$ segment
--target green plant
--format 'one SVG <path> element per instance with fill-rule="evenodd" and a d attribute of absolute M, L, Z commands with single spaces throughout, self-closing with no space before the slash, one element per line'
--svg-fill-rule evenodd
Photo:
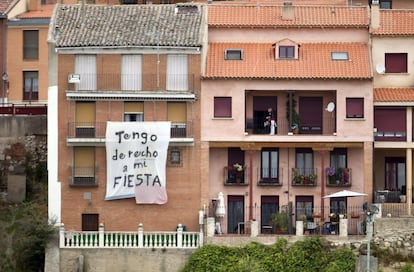
<path fill-rule="evenodd" d="M 295 97 L 294 99 L 294 94 L 292 94 L 288 94 L 286 105 L 286 117 L 287 119 L 290 123 L 290 129 L 293 130 L 296 128 L 299 128 L 301 122 L 300 121 L 300 117 L 297 111 L 296 110 L 296 105 L 297 103 Z M 292 112 L 292 118 L 291 120 L 290 116 Z M 290 96 L 290 95 L 291 95 L 291 99 Z"/>
<path fill-rule="evenodd" d="M 280 230 L 282 232 L 287 232 L 288 230 L 289 219 L 288 216 L 287 212 L 283 211 L 282 211 L 272 214 L 271 219 L 271 221 L 273 226 L 276 230 Z"/>

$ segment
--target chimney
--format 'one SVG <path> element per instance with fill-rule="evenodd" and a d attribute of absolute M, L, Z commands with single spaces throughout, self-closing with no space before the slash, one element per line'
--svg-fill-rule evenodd
<path fill-rule="evenodd" d="M 29 10 L 27 11 L 37 11 L 41 10 L 41 0 L 29 0 L 27 5 L 28 5 L 27 9 Z"/>
<path fill-rule="evenodd" d="M 285 1 L 283 4 L 282 13 L 282 20 L 294 20 L 294 8 L 292 4 L 293 3 L 289 1 Z"/>
<path fill-rule="evenodd" d="M 372 0 L 371 7 L 371 28 L 374 29 L 378 29 L 380 25 L 380 8 L 379 1 L 377 0 Z"/>

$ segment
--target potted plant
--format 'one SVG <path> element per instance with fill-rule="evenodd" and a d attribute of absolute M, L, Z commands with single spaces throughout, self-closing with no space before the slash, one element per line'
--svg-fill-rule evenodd
<path fill-rule="evenodd" d="M 243 166 L 241 164 L 237 163 L 233 165 L 235 171 L 236 181 L 237 184 L 240 184 L 243 178 Z"/>
<path fill-rule="evenodd" d="M 296 101 L 294 97 L 294 95 L 293 94 L 291 98 L 291 102 L 290 104 L 289 96 L 288 94 L 288 98 L 286 104 L 286 117 L 287 119 L 290 123 L 290 130 L 296 133 L 297 133 L 298 130 L 300 125 L 300 119 L 299 115 L 296 110 Z M 290 119 L 290 115 L 292 112 L 292 119 Z"/>
<path fill-rule="evenodd" d="M 273 227 L 276 231 L 276 233 L 286 233 L 288 230 L 288 225 L 289 219 L 288 221 L 288 216 L 287 212 L 283 211 L 279 212 L 272 214 L 271 218 L 271 222 Z"/>

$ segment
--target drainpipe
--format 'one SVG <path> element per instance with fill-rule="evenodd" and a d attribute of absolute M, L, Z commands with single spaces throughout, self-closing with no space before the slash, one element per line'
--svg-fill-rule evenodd
<path fill-rule="evenodd" d="M 253 150 L 250 150 L 248 151 L 249 155 L 249 166 L 250 170 L 249 179 L 249 221 L 252 221 L 253 219 Z"/>
<path fill-rule="evenodd" d="M 325 152 L 327 151 L 320 151 L 321 161 L 321 182 L 321 222 L 324 222 L 324 205 L 325 187 L 325 177 L 324 173 L 325 165 Z"/>
<path fill-rule="evenodd" d="M 6 44 L 7 38 L 6 32 L 7 30 L 7 15 L 3 13 L 1 15 L 0 13 L 1 27 L 2 48 L 1 56 L 2 58 L 1 68 L 2 66 L 1 76 L 2 74 L 2 101 L 3 105 L 5 103 L 6 93 L 6 86 L 7 88 L 6 79 L 7 81 L 6 76 L 7 75 L 6 71 L 7 55 L 6 56 L 7 49 L 6 51 L 7 42 Z"/>

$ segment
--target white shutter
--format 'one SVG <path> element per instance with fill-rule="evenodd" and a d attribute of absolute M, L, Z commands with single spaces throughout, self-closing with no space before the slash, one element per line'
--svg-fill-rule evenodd
<path fill-rule="evenodd" d="M 188 60 L 187 55 L 168 55 L 167 60 L 167 87 L 166 85 L 167 90 L 180 91 L 188 91 Z"/>
<path fill-rule="evenodd" d="M 97 89 L 97 85 L 96 62 L 96 56 L 94 55 L 76 55 L 75 60 L 75 73 L 80 75 L 80 83 L 75 84 L 76 88 L 76 90 L 95 90 Z"/>
<path fill-rule="evenodd" d="M 121 82 L 122 86 L 122 90 L 126 90 L 135 91 L 142 90 L 142 60 L 141 55 L 122 55 L 122 75 L 121 73 L 122 80 Z"/>

